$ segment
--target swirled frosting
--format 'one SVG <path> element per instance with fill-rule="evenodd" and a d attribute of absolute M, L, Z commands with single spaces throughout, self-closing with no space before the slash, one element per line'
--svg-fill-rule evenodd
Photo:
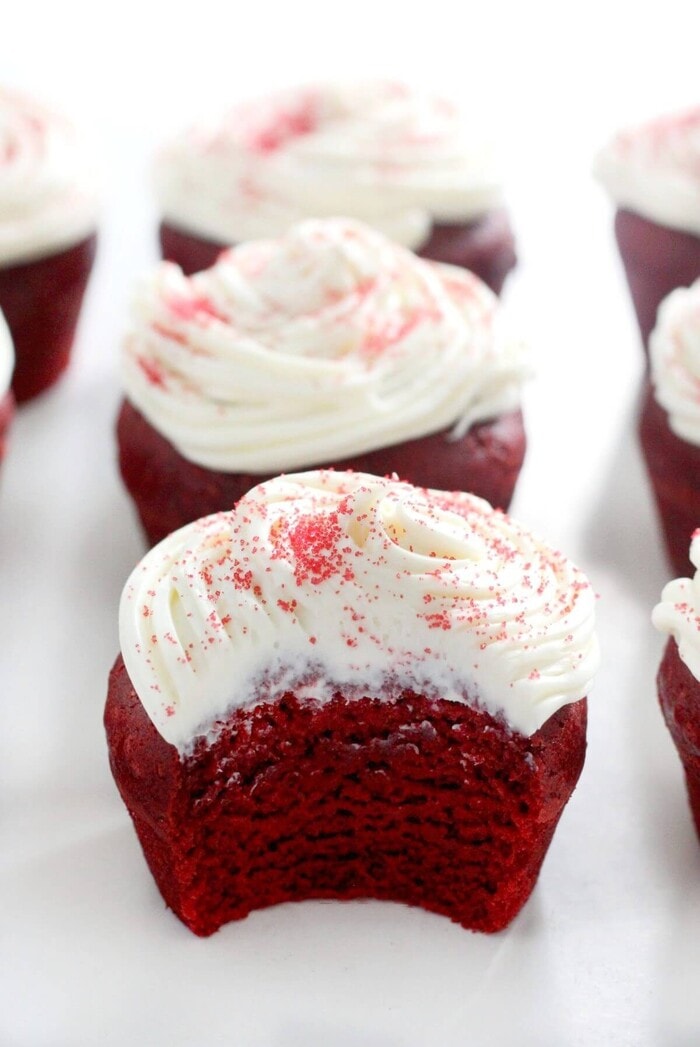
<path fill-rule="evenodd" d="M 69 247 L 92 233 L 96 224 L 97 205 L 92 173 L 71 124 L 33 100 L 0 88 L 0 264 L 20 263 Z"/>
<path fill-rule="evenodd" d="M 688 288 L 678 288 L 665 298 L 659 308 L 656 326 L 651 334 L 649 345 L 652 377 L 656 399 L 667 412 L 669 425 L 674 433 L 687 442 L 700 446 L 700 279 Z"/>
<path fill-rule="evenodd" d="M 0 398 L 4 397 L 10 386 L 14 365 L 14 349 L 11 335 L 1 310 L 0 311 Z"/>
<path fill-rule="evenodd" d="M 142 286 L 135 304 L 134 325 L 124 344 L 123 369 L 127 397 L 184 457 L 205 467 L 231 472 L 272 473 L 334 461 L 454 426 L 457 438 L 475 422 L 515 409 L 528 367 L 521 342 L 502 336 L 497 316 L 497 298 L 475 276 L 461 269 L 424 261 L 365 226 L 346 219 L 304 221 L 278 241 L 255 241 L 226 252 L 212 269 L 187 278 L 174 264 L 162 263 Z"/>
<path fill-rule="evenodd" d="M 671 636 L 675 639 L 680 657 L 696 679 L 700 681 L 700 527 L 693 535 L 690 547 L 690 559 L 696 570 L 693 578 L 683 578 L 672 580 L 665 585 L 661 595 L 661 600 L 654 608 L 652 614 L 652 622 L 658 630 Z"/>
<path fill-rule="evenodd" d="M 429 236 L 433 220 L 453 222 L 468 221 L 501 204 L 501 190 L 491 149 L 469 133 L 452 103 L 417 92 L 402 84 L 378 81 L 352 84 L 321 84 L 302 87 L 235 107 L 218 118 L 188 130 L 161 151 L 155 167 L 156 190 L 162 214 L 170 223 L 223 244 L 280 235 L 303 218 L 348 215 L 365 221 L 403 245 L 416 250 Z"/>
<path fill-rule="evenodd" d="M 595 164 L 595 172 L 618 206 L 631 210 L 659 224 L 700 235 L 700 105 L 680 114 L 661 117 L 617 134 L 599 154 Z"/>
<path fill-rule="evenodd" d="M 207 517 L 172 534 L 148 553 L 126 584 L 120 607 L 121 651 L 134 688 L 160 734 L 185 753 L 197 737 L 210 735 L 231 710 L 290 691 L 322 701 L 341 688 L 348 696 L 370 694 L 397 700 L 405 689 L 458 702 L 478 703 L 520 733 L 531 735 L 559 708 L 586 695 L 598 662 L 593 591 L 579 570 L 506 516 L 473 495 L 426 490 L 364 474 L 318 471 L 276 478 L 253 489 L 229 512 Z"/>

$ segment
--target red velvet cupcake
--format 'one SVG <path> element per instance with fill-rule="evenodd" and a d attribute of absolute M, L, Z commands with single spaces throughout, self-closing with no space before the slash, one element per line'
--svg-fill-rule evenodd
<path fill-rule="evenodd" d="M 60 117 L 27 98 L 0 89 L 0 305 L 11 331 L 15 352 L 15 367 L 12 386 L 17 402 L 28 400 L 53 384 L 67 367 L 83 298 L 95 253 L 96 204 L 94 188 L 72 127 Z"/>
<path fill-rule="evenodd" d="M 691 535 L 700 524 L 700 279 L 689 288 L 679 288 L 664 300 L 658 312 L 658 322 L 650 337 L 651 381 L 644 400 L 640 422 L 640 438 L 664 536 L 669 561 L 675 574 L 684 576 L 689 570 L 688 550 Z"/>
<path fill-rule="evenodd" d="M 645 348 L 661 301 L 676 288 L 689 285 L 700 276 L 700 106 L 677 115 L 663 117 L 617 135 L 597 159 L 597 174 L 617 205 L 615 232 Z"/>
<path fill-rule="evenodd" d="M 14 361 L 14 355 L 11 336 L 0 311 L 0 464 L 4 458 L 9 431 L 14 414 L 14 398 L 10 387 Z"/>
<path fill-rule="evenodd" d="M 467 130 L 455 107 L 446 100 L 425 95 L 395 82 L 371 82 L 352 84 L 323 84 L 301 87 L 234 108 L 221 117 L 188 130 L 161 152 L 156 166 L 156 184 L 162 219 L 160 238 L 163 257 L 177 263 L 188 274 L 210 267 L 224 248 L 248 240 L 279 236 L 304 218 L 345 216 L 362 220 L 423 257 L 471 269 L 498 294 L 515 261 L 514 242 L 491 150 Z"/>
<path fill-rule="evenodd" d="M 111 673 L 105 718 L 111 766 L 152 872 L 168 906 L 196 933 L 204 936 L 260 907 L 311 898 L 394 900 L 440 913 L 473 930 L 496 932 L 511 922 L 531 893 L 560 815 L 578 779 L 585 753 L 586 696 L 598 659 L 592 590 L 576 568 L 499 512 L 469 494 L 433 492 L 366 475 L 323 471 L 278 478 L 252 490 L 233 511 L 201 520 L 170 536 L 144 558 L 126 585 L 119 614 L 122 654 Z"/>
<path fill-rule="evenodd" d="M 135 323 L 124 348 L 125 401 L 117 424 L 121 472 L 151 544 L 193 519 L 232 506 L 251 486 L 281 472 L 324 465 L 390 474 L 420 485 L 472 491 L 503 509 L 509 504 L 525 452 L 525 437 L 518 393 L 527 368 L 521 343 L 502 335 L 496 297 L 470 272 L 421 260 L 364 225 L 347 220 L 329 219 L 303 222 L 277 241 L 254 241 L 227 252 L 213 268 L 188 278 L 175 266 L 164 262 L 143 288 L 136 305 Z"/>
<path fill-rule="evenodd" d="M 683 765 L 692 815 L 697 831 L 700 836 L 700 571 L 700 528 L 694 533 L 687 562 L 692 565 L 690 572 L 694 576 L 680 578 L 668 583 L 663 590 L 661 601 L 654 609 L 652 616 L 653 623 L 660 631 L 670 635 L 657 677 L 659 700 L 664 717 Z"/>

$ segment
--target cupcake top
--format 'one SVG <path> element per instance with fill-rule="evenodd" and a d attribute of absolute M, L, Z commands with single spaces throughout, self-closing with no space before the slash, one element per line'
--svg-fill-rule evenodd
<path fill-rule="evenodd" d="M 651 334 L 649 344 L 652 380 L 657 401 L 667 411 L 669 426 L 676 435 L 688 442 L 700 447 L 700 278 L 690 288 L 678 288 L 664 299 L 659 308 L 656 326 Z"/>
<path fill-rule="evenodd" d="M 619 207 L 633 211 L 658 224 L 700 235 L 700 106 L 679 114 L 661 117 L 619 133 L 598 155 L 595 166 L 596 174 Z"/>
<path fill-rule="evenodd" d="M 14 368 L 14 348 L 10 332 L 3 315 L 0 309 L 0 399 L 4 397 L 9 389 Z"/>
<path fill-rule="evenodd" d="M 134 689 L 161 735 L 185 754 L 199 737 L 215 738 L 218 726 L 232 709 L 294 693 L 323 702 L 340 688 L 349 696 L 399 700 L 404 690 L 483 707 L 521 734 L 532 734 L 559 708 L 586 695 L 598 662 L 593 589 L 578 569 L 502 513 L 473 495 L 425 490 L 400 482 L 352 472 L 317 471 L 277 478 L 252 489 L 232 511 L 204 518 L 172 534 L 147 554 L 126 584 L 120 607 L 121 649 Z"/>
<path fill-rule="evenodd" d="M 465 222 L 503 202 L 494 158 L 487 144 L 470 136 L 456 108 L 450 102 L 415 91 L 400 83 L 374 81 L 351 84 L 318 84 L 301 87 L 238 106 L 211 121 L 187 130 L 161 151 L 155 166 L 156 191 L 164 219 L 183 229 L 224 244 L 279 235 L 303 218 L 348 215 L 365 221 L 403 245 L 416 250 L 428 239 L 433 221 Z"/>
<path fill-rule="evenodd" d="M 521 383 L 528 370 L 521 343 L 501 335 L 496 297 L 479 279 L 464 270 L 422 260 L 364 225 L 349 220 L 329 219 L 304 221 L 280 240 L 245 243 L 224 254 L 213 268 L 188 278 L 172 263 L 160 263 L 136 297 L 132 330 L 124 342 L 123 367 L 126 395 L 148 420 L 186 458 L 205 467 L 232 472 L 272 473 L 329 462 L 452 427 L 457 438 L 474 423 L 517 408 Z"/>
<path fill-rule="evenodd" d="M 693 534 L 690 549 L 690 559 L 696 570 L 693 578 L 682 578 L 673 580 L 667 583 L 662 591 L 660 603 L 655 606 L 652 613 L 652 622 L 658 630 L 673 637 L 678 647 L 679 656 L 696 679 L 700 681 L 700 527 Z"/>
<path fill-rule="evenodd" d="M 71 124 L 32 99 L 0 88 L 0 264 L 7 265 L 23 262 L 68 248 L 93 232 L 96 225 L 97 204 L 92 171 Z"/>

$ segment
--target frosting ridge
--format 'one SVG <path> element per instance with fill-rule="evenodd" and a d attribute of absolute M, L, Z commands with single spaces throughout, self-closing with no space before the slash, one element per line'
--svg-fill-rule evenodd
<path fill-rule="evenodd" d="M 688 288 L 678 288 L 664 299 L 659 308 L 656 325 L 650 336 L 649 346 L 652 378 L 657 401 L 667 411 L 669 426 L 681 439 L 700 447 L 700 278 Z"/>
<path fill-rule="evenodd" d="M 670 581 L 663 588 L 660 601 L 652 610 L 652 623 L 658 630 L 673 637 L 677 644 L 680 657 L 696 679 L 700 681 L 700 527 L 693 534 L 690 546 L 690 560 L 696 569 L 693 578 L 681 578 Z"/>

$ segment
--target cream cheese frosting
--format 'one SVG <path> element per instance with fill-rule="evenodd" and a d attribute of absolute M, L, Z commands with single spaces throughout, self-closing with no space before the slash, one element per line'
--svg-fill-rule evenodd
<path fill-rule="evenodd" d="M 91 234 L 96 227 L 97 205 L 93 172 L 73 126 L 61 116 L 50 111 L 38 102 L 19 94 L 0 88 L 0 265 L 17 264 L 68 248 Z"/>
<path fill-rule="evenodd" d="M 522 342 L 503 333 L 497 298 L 480 280 L 465 270 L 422 260 L 362 224 L 342 218 L 302 222 L 278 241 L 253 241 L 226 252 L 212 269 L 187 277 L 172 263 L 161 263 L 142 285 L 136 299 L 132 328 L 124 343 L 123 372 L 126 395 L 150 423 L 188 459 L 207 468 L 260 475 L 323 464 L 453 427 L 457 439 L 474 423 L 516 409 L 529 366 Z"/>
<path fill-rule="evenodd" d="M 675 579 L 667 583 L 662 591 L 661 600 L 654 608 L 652 614 L 652 622 L 658 630 L 671 636 L 675 639 L 680 657 L 696 679 L 700 681 L 700 527 L 693 535 L 690 547 L 690 560 L 696 569 L 693 578 L 683 578 Z"/>
<path fill-rule="evenodd" d="M 678 288 L 665 298 L 659 308 L 656 326 L 651 334 L 649 344 L 652 380 L 657 401 L 667 412 L 669 426 L 676 435 L 695 446 L 700 446 L 700 278 L 690 288 Z"/>
<path fill-rule="evenodd" d="M 700 105 L 678 114 L 660 117 L 617 134 L 599 154 L 594 165 L 597 176 L 619 207 L 631 210 L 656 223 L 700 236 Z"/>
<path fill-rule="evenodd" d="M 316 471 L 273 479 L 251 490 L 232 511 L 207 517 L 173 533 L 148 553 L 126 583 L 120 607 L 120 646 L 133 687 L 158 731 L 184 755 L 199 737 L 215 738 L 218 724 L 235 709 L 291 691 L 323 702 L 339 688 L 349 697 L 369 694 L 396 701 L 406 689 L 449 700 L 477 704 L 502 719 L 515 731 L 530 736 L 559 708 L 586 696 L 599 660 L 594 620 L 594 592 L 578 568 L 502 513 L 473 495 L 422 490 L 405 483 L 352 472 Z"/>
<path fill-rule="evenodd" d="M 0 398 L 4 397 L 10 386 L 12 375 L 14 368 L 14 348 L 11 335 L 3 314 L 0 309 Z"/>
<path fill-rule="evenodd" d="M 466 222 L 503 203 L 493 149 L 469 129 L 453 104 L 398 83 L 373 81 L 352 84 L 328 83 L 304 86 L 238 106 L 218 117 L 184 132 L 160 152 L 155 165 L 156 192 L 163 217 L 172 224 L 223 244 L 277 236 L 303 218 L 347 215 L 365 221 L 408 248 L 418 249 L 429 237 L 433 221 Z"/>

